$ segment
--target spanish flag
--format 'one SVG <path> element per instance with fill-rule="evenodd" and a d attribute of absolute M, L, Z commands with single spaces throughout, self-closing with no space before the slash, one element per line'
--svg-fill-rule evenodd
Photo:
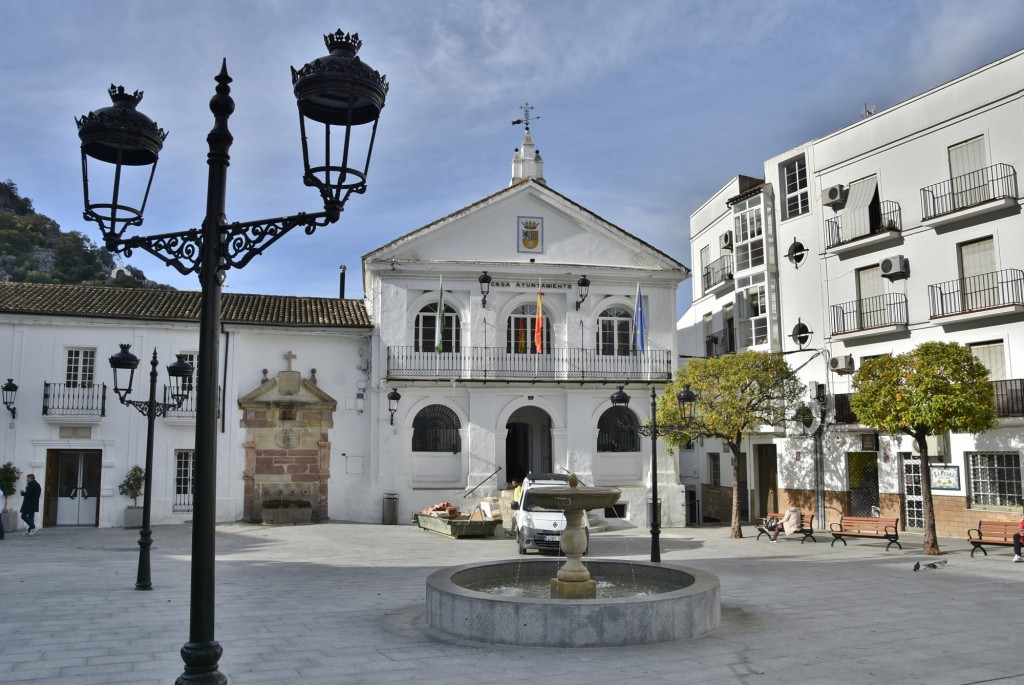
<path fill-rule="evenodd" d="M 534 336 L 535 354 L 541 354 L 543 349 L 543 309 L 541 284 L 538 280 L 538 287 Z"/>

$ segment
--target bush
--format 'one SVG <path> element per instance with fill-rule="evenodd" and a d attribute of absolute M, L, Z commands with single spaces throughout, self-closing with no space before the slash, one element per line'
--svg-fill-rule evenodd
<path fill-rule="evenodd" d="M 11 495 L 15 494 L 17 483 L 21 475 L 21 470 L 9 461 L 0 466 L 0 492 L 3 496 L 3 505 L 2 509 L 4 512 L 9 511 L 7 504 L 7 498 Z"/>
<path fill-rule="evenodd" d="M 123 496 L 131 498 L 133 501 L 132 508 L 138 508 L 138 504 L 137 500 L 143 493 L 145 481 L 145 471 L 139 465 L 135 465 L 130 468 L 125 477 L 118 487 L 119 493 Z"/>

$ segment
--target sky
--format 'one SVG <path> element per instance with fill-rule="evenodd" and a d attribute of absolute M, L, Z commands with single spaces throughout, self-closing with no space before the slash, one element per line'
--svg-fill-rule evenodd
<path fill-rule="evenodd" d="M 317 192 L 303 186 L 298 121 L 289 70 L 327 54 L 322 35 L 341 29 L 361 35 L 363 61 L 387 76 L 390 86 L 364 195 L 352 197 L 338 223 L 307 235 L 297 228 L 241 269 L 227 272 L 226 292 L 332 297 L 339 295 L 338 266 L 347 266 L 346 297 L 362 297 L 361 256 L 509 185 L 513 150 L 522 142 L 521 105 L 533 105 L 531 130 L 549 186 L 689 266 L 689 215 L 736 174 L 763 176 L 763 160 L 855 122 L 867 105 L 879 111 L 1024 47 L 1024 4 L 1016 0 L 819 0 L 347 0 L 4 0 L 4 40 L 0 42 L 0 180 L 12 179 L 37 211 L 101 244 L 98 227 L 82 220 L 81 163 L 75 118 L 109 105 L 108 86 L 145 91 L 139 109 L 168 131 L 140 234 L 156 234 L 198 227 L 205 208 L 207 135 L 213 122 L 208 105 L 222 60 L 226 59 L 235 105 L 227 204 L 228 221 L 248 221 L 322 209 Z M 143 270 L 148 278 L 181 289 L 199 289 L 197 276 L 182 276 L 155 258 L 138 252 L 123 262 Z M 689 307 L 691 282 L 680 286 L 678 313 Z"/>

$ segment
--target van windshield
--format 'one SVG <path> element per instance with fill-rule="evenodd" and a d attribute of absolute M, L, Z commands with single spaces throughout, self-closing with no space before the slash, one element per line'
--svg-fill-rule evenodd
<path fill-rule="evenodd" d="M 563 511 L 561 509 L 546 507 L 538 503 L 535 497 L 533 497 L 531 492 L 528 490 L 523 499 L 522 509 L 529 512 L 541 512 L 546 511 L 559 512 Z"/>

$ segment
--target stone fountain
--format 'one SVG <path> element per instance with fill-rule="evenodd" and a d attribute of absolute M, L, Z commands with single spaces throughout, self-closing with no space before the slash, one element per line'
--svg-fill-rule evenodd
<path fill-rule="evenodd" d="M 558 647 L 604 647 L 658 644 L 703 636 L 715 631 L 720 623 L 720 585 L 717 577 L 701 570 L 668 564 L 629 561 L 589 560 L 585 566 L 581 558 L 588 545 L 582 523 L 586 510 L 613 506 L 621 494 L 617 488 L 579 487 L 573 475 L 569 487 L 537 488 L 533 494 L 543 497 L 545 506 L 564 510 L 567 521 L 561 544 L 567 561 L 559 568 L 556 560 L 526 560 L 463 565 L 439 570 L 428 576 L 426 591 L 426 623 L 436 635 L 460 640 L 523 646 Z M 517 583 L 546 577 L 550 579 L 550 599 L 492 594 L 474 589 L 478 585 L 506 581 Z M 661 589 L 626 596 L 600 597 L 592 573 L 603 582 L 624 586 L 655 586 Z"/>

